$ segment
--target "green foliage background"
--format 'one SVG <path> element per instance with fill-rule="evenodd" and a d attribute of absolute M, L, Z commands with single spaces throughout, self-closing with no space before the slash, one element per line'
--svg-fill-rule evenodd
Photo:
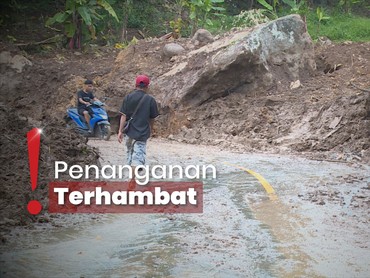
<path fill-rule="evenodd" d="M 6 0 L 0 2 L 0 20 L 2 40 L 6 40 L 12 37 L 13 42 L 17 40 L 16 31 L 10 36 L 12 29 L 23 24 L 25 26 L 32 21 L 44 27 L 46 22 L 51 23 L 48 29 L 55 29 L 67 36 L 62 20 L 50 20 L 57 14 L 65 14 L 68 7 L 66 3 L 72 1 L 95 8 L 97 3 L 106 2 L 113 9 L 114 13 L 106 7 L 96 9 L 98 16 L 84 14 L 84 19 L 92 17 L 89 27 L 84 21 L 82 28 L 85 34 L 82 41 L 83 45 L 91 44 L 110 45 L 122 42 L 122 30 L 126 27 L 128 31 L 128 41 L 140 30 L 146 36 L 161 36 L 170 32 L 174 32 L 173 23 L 181 18 L 181 26 L 175 27 L 182 37 L 190 36 L 198 28 L 203 27 L 215 34 L 227 31 L 234 27 L 243 27 L 250 26 L 251 22 L 257 22 L 256 18 L 262 18 L 262 15 L 271 19 L 293 13 L 299 13 L 306 21 L 310 35 L 315 40 L 323 36 L 335 41 L 370 41 L 370 3 L 365 0 L 246 0 L 233 1 L 228 0 L 76 0 Z M 86 9 L 87 13 L 94 9 Z M 322 14 L 317 13 L 318 7 Z"/>

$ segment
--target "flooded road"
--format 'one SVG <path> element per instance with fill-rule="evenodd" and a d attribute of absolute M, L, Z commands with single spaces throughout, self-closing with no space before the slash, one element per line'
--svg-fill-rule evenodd
<path fill-rule="evenodd" d="M 55 220 L 58 225 L 40 224 L 31 230 L 16 229 L 8 245 L 2 246 L 0 263 L 1 277 L 246 277 L 366 277 L 370 271 L 370 234 L 369 202 L 370 167 L 308 160 L 302 158 L 272 155 L 230 153 L 211 147 L 188 145 L 156 139 L 149 141 L 148 160 L 149 165 L 194 165 L 213 164 L 217 170 L 217 179 L 204 179 L 204 212 L 200 214 L 141 214 L 63 215 Z M 119 145 L 114 138 L 109 142 L 91 141 L 90 144 L 99 148 L 102 155 L 102 164 L 125 164 L 123 145 Z M 255 177 L 229 164 L 253 170 L 263 176 L 275 190 L 273 199 Z"/>

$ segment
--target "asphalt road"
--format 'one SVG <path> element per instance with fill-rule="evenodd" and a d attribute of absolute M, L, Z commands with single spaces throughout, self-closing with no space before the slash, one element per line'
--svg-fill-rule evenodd
<path fill-rule="evenodd" d="M 50 216 L 55 219 L 54 225 L 38 224 L 32 229 L 15 229 L 8 244 L 2 246 L 0 263 L 1 277 L 228 277 L 367 277 L 370 272 L 369 181 L 370 167 L 310 160 L 291 156 L 238 153 L 220 150 L 215 147 L 197 146 L 156 139 L 148 141 L 148 164 L 153 165 L 215 165 L 218 177 L 204 179 L 204 211 L 200 214 L 101 214 Z M 110 142 L 100 141 L 90 141 L 91 145 L 98 147 L 102 155 L 102 164 L 116 165 L 125 163 L 124 149 L 113 136 Z M 249 173 L 244 169 L 252 170 L 260 176 Z M 262 177 L 271 188 L 265 186 Z"/>

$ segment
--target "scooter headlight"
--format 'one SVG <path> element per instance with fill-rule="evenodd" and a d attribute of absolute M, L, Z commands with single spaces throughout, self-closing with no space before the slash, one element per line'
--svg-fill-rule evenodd
<path fill-rule="evenodd" d="M 108 116 L 103 114 L 98 115 L 101 116 L 99 117 L 105 120 L 108 119 Z"/>

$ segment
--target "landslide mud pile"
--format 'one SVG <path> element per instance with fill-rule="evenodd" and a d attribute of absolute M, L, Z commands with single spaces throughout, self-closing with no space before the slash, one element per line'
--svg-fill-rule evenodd
<path fill-rule="evenodd" d="M 370 44 L 344 44 L 340 45 L 318 46 L 316 50 L 317 71 L 311 77 L 304 80 L 299 88 L 291 89 L 287 80 L 281 80 L 282 87 L 268 90 L 251 92 L 247 95 L 240 93 L 229 95 L 195 108 L 189 116 L 190 120 L 187 126 L 183 126 L 180 132 L 172 137 L 186 142 L 195 143 L 200 141 L 210 144 L 216 144 L 242 151 L 263 151 L 281 153 L 309 153 L 317 158 L 338 160 L 369 162 L 370 152 L 369 138 L 370 134 L 370 71 L 369 67 L 370 57 Z M 338 70 L 333 70 L 337 65 L 341 65 Z M 333 71 L 325 73 L 328 68 Z"/>
<path fill-rule="evenodd" d="M 237 151 L 258 151 L 280 153 L 306 153 L 321 159 L 369 162 L 370 110 L 369 92 L 370 88 L 370 47 L 369 43 L 344 43 L 337 46 L 327 41 L 319 42 L 315 49 L 303 23 L 298 16 L 289 16 L 254 28 L 227 33 L 217 38 L 202 47 L 196 46 L 193 41 L 184 39 L 175 41 L 186 50 L 170 58 L 166 57 L 163 52 L 166 42 L 155 40 L 140 43 L 124 50 L 118 55 L 112 71 L 101 79 L 103 88 L 116 105 L 110 105 L 112 116 L 118 109 L 123 96 L 130 91 L 136 74 L 145 73 L 152 77 L 152 93 L 160 103 L 162 114 L 158 121 L 156 129 L 161 135 L 178 141 L 195 144 L 203 143 L 222 146 Z"/>
<path fill-rule="evenodd" d="M 107 96 L 108 109 L 114 131 L 118 129 L 119 110 L 123 97 L 133 89 L 135 76 L 143 73 L 152 77 L 151 92 L 159 102 L 161 113 L 156 126 L 157 135 L 186 143 L 218 145 L 236 151 L 257 151 L 279 153 L 305 153 L 320 159 L 369 162 L 369 130 L 370 48 L 369 43 L 351 43 L 333 44 L 328 41 L 321 41 L 314 45 L 307 33 L 305 25 L 299 17 L 292 15 L 254 28 L 234 31 L 215 37 L 206 44 L 197 44 L 194 40 L 182 38 L 171 42 L 154 38 L 143 40 L 122 50 L 103 71 L 91 75 L 97 83 L 97 97 Z M 84 78 L 77 73 L 60 86 L 52 97 L 55 106 L 51 113 L 63 115 L 65 108 L 75 103 L 75 90 Z M 168 57 L 168 49 L 174 43 L 183 50 Z"/>
<path fill-rule="evenodd" d="M 42 57 L 30 56 L 26 58 L 22 52 L 8 46 L 1 45 L 0 82 L 1 93 L 0 98 L 0 129 L 1 135 L 0 162 L 0 223 L 2 232 L 10 226 L 24 224 L 34 221 L 45 221 L 46 219 L 41 215 L 34 217 L 27 212 L 27 201 L 34 199 L 41 201 L 43 207 L 47 210 L 47 184 L 53 177 L 54 160 L 61 160 L 71 165 L 96 163 L 98 156 L 97 151 L 87 146 L 84 139 L 80 136 L 66 129 L 62 116 L 56 113 L 57 108 L 55 100 L 64 96 L 53 96 L 58 87 L 64 84 L 71 76 L 66 70 L 69 66 L 56 63 L 53 57 Z M 33 193 L 31 189 L 26 133 L 35 127 L 42 128 L 39 166 L 38 187 Z"/>
<path fill-rule="evenodd" d="M 0 185 L 1 183 L 0 192 L 1 196 L 0 205 L 0 216 L 2 229 L 8 226 L 23 224 L 27 223 L 31 220 L 40 220 L 45 219 L 39 216 L 33 217 L 28 212 L 26 206 L 29 201 L 34 199 L 39 200 L 42 204 L 44 209 L 47 209 L 48 182 L 53 179 L 54 160 L 60 160 L 65 161 L 71 165 L 97 162 L 97 153 L 83 143 L 81 139 L 77 134 L 65 130 L 64 123 L 54 119 L 45 120 L 39 125 L 32 124 L 28 118 L 20 115 L 17 110 L 0 105 L 0 119 L 2 123 L 0 130 L 2 137 L 1 144 Z M 43 126 L 43 133 L 41 137 L 39 168 L 38 186 L 33 193 L 31 189 L 28 154 L 26 133 L 36 126 L 38 127 Z"/>

